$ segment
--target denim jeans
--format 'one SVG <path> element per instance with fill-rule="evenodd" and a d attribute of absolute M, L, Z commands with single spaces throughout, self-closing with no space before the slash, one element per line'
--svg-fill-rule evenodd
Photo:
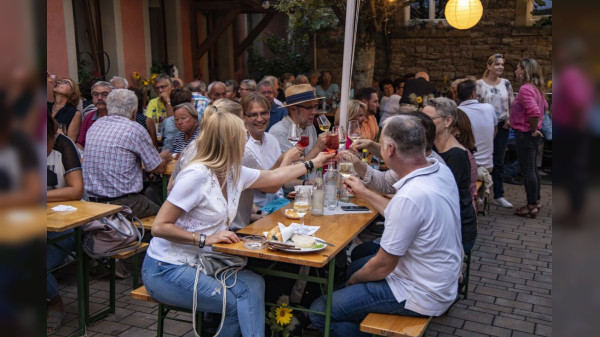
<path fill-rule="evenodd" d="M 531 136 L 531 133 L 527 132 L 526 133 L 515 130 L 515 141 L 517 157 L 519 161 L 524 182 L 524 184 L 528 205 L 536 205 L 538 200 L 540 200 L 540 185 L 541 179 L 537 169 L 536 162 L 542 140 L 541 136 L 535 137 Z"/>
<path fill-rule="evenodd" d="M 370 334 L 360 332 L 360 322 L 370 313 L 381 313 L 407 316 L 426 317 L 411 310 L 405 309 L 405 301 L 398 303 L 391 290 L 386 280 L 355 284 L 349 287 L 334 291 L 332 299 L 331 320 L 330 332 L 332 336 L 348 337 L 361 336 L 370 336 Z M 322 334 L 325 329 L 325 316 L 320 314 L 310 313 L 309 316 L 312 323 Z M 313 302 L 310 309 L 314 311 L 325 312 L 327 296 L 324 295 Z M 354 272 L 358 270 L 375 255 L 364 257 L 350 264 L 349 269 L 353 271 L 348 274 L 349 277 Z"/>
<path fill-rule="evenodd" d="M 48 271 L 61 265 L 68 254 L 63 250 L 53 245 L 48 244 L 46 251 L 47 265 L 47 271 Z M 47 287 L 46 298 L 50 299 L 59 294 L 59 288 L 57 280 L 51 272 L 47 272 Z M 67 251 L 73 251 L 75 248 L 75 238 L 71 236 L 56 243 Z M 52 239 L 68 233 L 72 233 L 73 229 L 62 233 L 52 232 L 47 232 L 47 238 Z"/>
<path fill-rule="evenodd" d="M 246 336 L 265 337 L 265 311 L 264 296 L 265 286 L 262 277 L 247 270 L 240 270 L 237 275 L 237 281 L 232 288 L 227 289 L 225 319 L 220 336 Z M 148 292 L 153 298 L 164 304 L 190 309 L 192 308 L 194 283 L 197 269 L 186 264 L 182 265 L 175 265 L 163 262 L 146 255 L 142 270 L 142 278 Z M 215 278 L 199 272 L 197 310 L 203 312 L 222 313 L 223 297 L 223 290 L 215 294 L 211 294 L 221 285 Z M 233 277 L 227 280 L 228 286 L 234 283 L 235 279 Z"/>
<path fill-rule="evenodd" d="M 493 169 L 491 175 L 492 175 L 493 185 L 494 198 L 496 199 L 504 197 L 503 181 L 504 173 L 504 162 L 506 154 L 506 150 L 509 136 L 509 129 L 505 129 L 503 126 L 505 121 L 498 121 L 498 130 L 496 135 L 493 141 Z"/>

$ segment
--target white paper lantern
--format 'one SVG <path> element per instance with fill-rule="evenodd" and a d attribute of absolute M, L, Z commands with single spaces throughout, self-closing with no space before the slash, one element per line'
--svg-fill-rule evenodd
<path fill-rule="evenodd" d="M 476 25 L 482 17 L 483 11 L 483 7 L 480 0 L 449 0 L 445 8 L 445 16 L 448 24 L 458 29 L 468 29 Z"/>

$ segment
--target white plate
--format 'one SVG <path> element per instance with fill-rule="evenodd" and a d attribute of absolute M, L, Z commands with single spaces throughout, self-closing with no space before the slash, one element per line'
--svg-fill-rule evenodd
<path fill-rule="evenodd" d="M 326 246 L 327 245 L 323 244 L 323 247 L 317 248 L 300 248 L 300 250 L 293 249 L 277 248 L 277 250 L 279 250 L 292 253 L 307 253 L 320 251 L 326 248 Z M 286 241 L 286 244 L 292 244 L 294 243 L 290 240 Z M 323 240 L 317 237 L 315 237 L 315 239 L 323 241 Z"/>

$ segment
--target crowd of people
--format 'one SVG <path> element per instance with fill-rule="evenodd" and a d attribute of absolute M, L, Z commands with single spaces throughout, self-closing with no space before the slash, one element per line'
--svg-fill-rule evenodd
<path fill-rule="evenodd" d="M 151 240 L 141 273 L 149 295 L 163 303 L 192 309 L 193 286 L 196 270 L 192 265 L 199 251 L 210 251 L 211 244 L 238 242 L 235 231 L 268 214 L 260 208 L 284 195 L 282 188 L 313 184 L 315 171 L 335 155 L 326 151 L 326 131 L 319 134 L 316 116 L 321 106 L 335 107 L 341 92 L 330 71 L 265 77 L 258 82 L 254 79 L 215 81 L 207 85 L 198 79 L 186 84 L 163 73 L 153 79 L 155 97 L 151 99 L 121 77 L 95 81 L 82 93 L 74 80 L 49 78 L 48 129 L 48 201 L 82 200 L 127 205 L 138 219 L 156 214 Z M 513 207 L 503 196 L 503 167 L 509 128 L 515 129 L 517 154 L 523 173 L 527 203 L 514 214 L 535 219 L 540 207 L 540 179 L 535 163 L 542 137 L 540 130 L 546 105 L 543 75 L 535 59 L 521 59 L 515 73 L 521 87 L 515 98 L 510 81 L 502 78 L 505 58 L 500 53 L 489 57 L 481 79 L 470 77 L 453 82 L 453 97 L 441 97 L 426 72 L 380 82 L 381 86 L 360 88 L 351 92 L 347 120 L 359 123 L 361 139 L 348 141 L 337 157 L 353 162 L 357 176 L 344 179 L 345 186 L 355 195 L 365 199 L 385 217 L 385 228 L 381 237 L 354 248 L 344 288 L 335 292 L 331 328 L 334 336 L 359 336 L 358 323 L 370 312 L 392 312 L 403 315 L 432 316 L 442 315 L 455 300 L 462 281 L 462 256 L 472 251 L 477 235 L 478 195 L 493 193 L 495 205 Z M 264 280 L 246 269 L 239 271 L 236 284 L 228 289 L 223 328 L 224 335 L 264 336 Z M 48 333 L 60 326 L 62 304 L 55 279 L 48 273 Z M 200 280 L 198 310 L 221 313 L 221 298 L 210 295 L 217 280 L 205 275 Z M 171 160 L 177 159 L 164 202 L 152 192 L 149 176 L 163 173 Z M 390 171 L 380 172 L 360 160 L 363 148 L 386 161 Z M 292 127 L 309 141 L 299 146 L 289 140 Z M 55 267 L 64 257 L 61 250 L 47 252 Z M 324 318 L 310 314 L 314 326 L 323 331 Z M 319 297 L 312 305 L 314 311 L 324 311 L 325 299 Z M 129 274 L 121 263 L 116 275 L 128 278 Z M 339 108 L 331 124 L 339 125 Z M 476 180 L 484 181 L 482 190 L 477 191 Z M 65 241 L 66 250 L 74 243 Z"/>

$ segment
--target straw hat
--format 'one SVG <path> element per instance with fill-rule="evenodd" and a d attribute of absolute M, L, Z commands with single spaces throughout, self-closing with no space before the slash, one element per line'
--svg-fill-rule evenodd
<path fill-rule="evenodd" d="M 323 99 L 326 97 L 316 97 L 315 92 L 313 88 L 310 84 L 299 84 L 291 86 L 285 90 L 285 104 L 282 106 L 285 107 L 295 105 L 306 102 Z"/>

